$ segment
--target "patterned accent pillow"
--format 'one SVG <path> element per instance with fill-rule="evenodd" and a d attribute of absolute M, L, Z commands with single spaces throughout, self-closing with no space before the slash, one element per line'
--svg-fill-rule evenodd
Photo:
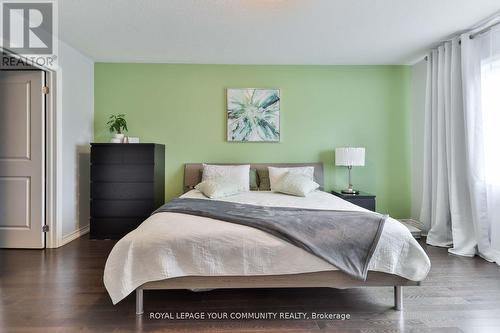
<path fill-rule="evenodd" d="M 257 170 L 253 168 L 250 169 L 249 180 L 249 186 L 251 191 L 256 191 L 260 188 L 258 188 L 257 174 Z"/>
<path fill-rule="evenodd" d="M 267 168 L 265 169 L 261 169 L 257 170 L 257 172 L 259 179 L 259 191 L 269 191 L 271 190 L 269 176 L 269 172 Z"/>
<path fill-rule="evenodd" d="M 298 196 L 305 197 L 310 193 L 318 189 L 320 185 L 312 180 L 308 176 L 287 172 L 284 176 L 280 177 L 280 178 L 274 186 L 272 191 Z"/>
<path fill-rule="evenodd" d="M 201 192 L 206 196 L 211 199 L 215 199 L 237 194 L 241 192 L 240 187 L 236 184 L 234 182 L 228 181 L 224 179 L 214 179 L 210 180 L 204 181 L 196 185 L 195 188 Z"/>

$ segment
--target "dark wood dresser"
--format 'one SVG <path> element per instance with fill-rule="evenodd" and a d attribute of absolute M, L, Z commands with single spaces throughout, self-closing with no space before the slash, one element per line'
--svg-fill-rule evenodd
<path fill-rule="evenodd" d="M 165 182 L 164 178 L 165 158 L 165 145 L 148 143 L 134 144 L 91 143 L 91 200 L 90 239 L 119 239 L 142 223 L 153 211 L 164 203 Z"/>

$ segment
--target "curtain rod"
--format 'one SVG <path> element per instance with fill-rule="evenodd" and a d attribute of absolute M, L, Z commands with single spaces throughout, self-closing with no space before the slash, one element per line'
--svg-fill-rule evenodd
<path fill-rule="evenodd" d="M 495 27 L 499 25 L 500 25 L 500 21 L 497 22 L 485 27 L 482 29 L 474 33 L 471 33 L 469 36 L 470 39 L 473 39 L 489 31 Z M 428 60 L 428 56 L 426 55 L 424 58 L 425 62 L 426 61 Z M 461 44 L 461 40 L 460 37 L 458 41 L 460 45 Z"/>
<path fill-rule="evenodd" d="M 500 21 L 486 27 L 475 33 L 470 34 L 469 38 L 472 39 L 489 31 L 496 26 L 500 25 Z"/>

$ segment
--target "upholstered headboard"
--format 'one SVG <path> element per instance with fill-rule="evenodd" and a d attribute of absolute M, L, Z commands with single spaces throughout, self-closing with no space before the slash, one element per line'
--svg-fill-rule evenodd
<path fill-rule="evenodd" d="M 207 164 L 228 165 L 233 165 L 250 164 L 250 167 L 258 170 L 261 169 L 265 169 L 269 166 L 278 167 L 295 167 L 310 166 L 314 166 L 314 179 L 323 189 L 324 185 L 323 168 L 323 163 L 260 163 L 256 164 L 252 163 L 209 163 Z M 201 177 L 202 173 L 203 165 L 202 163 L 185 163 L 184 178 L 184 193 L 194 188 L 197 184 L 201 182 Z"/>

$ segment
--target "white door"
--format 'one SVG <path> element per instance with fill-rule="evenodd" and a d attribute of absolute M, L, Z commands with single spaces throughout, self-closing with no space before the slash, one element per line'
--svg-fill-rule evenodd
<path fill-rule="evenodd" d="M 42 89 L 44 81 L 44 71 L 0 71 L 0 248 L 45 248 L 45 236 L 42 230 L 44 223 L 44 174 L 45 170 L 44 151 L 45 104 Z"/>

